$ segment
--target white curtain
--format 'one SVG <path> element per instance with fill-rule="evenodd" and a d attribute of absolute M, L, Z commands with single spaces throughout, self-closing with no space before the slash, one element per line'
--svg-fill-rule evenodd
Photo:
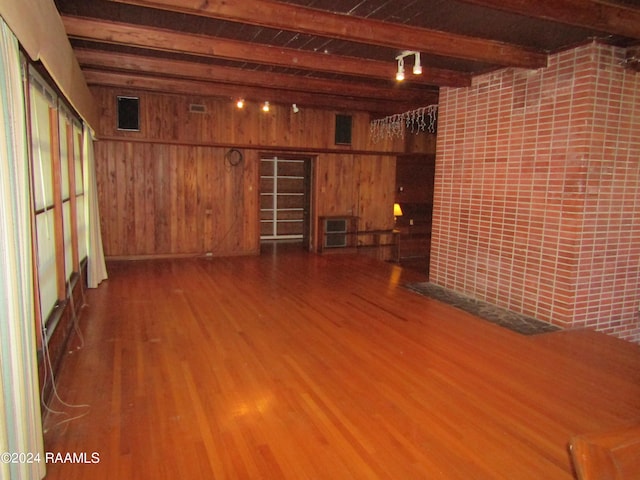
<path fill-rule="evenodd" d="M 85 160 L 84 177 L 84 189 L 86 197 L 85 206 L 88 232 L 87 237 L 87 286 L 90 288 L 95 288 L 104 280 L 108 278 L 105 262 L 100 226 L 100 221 L 98 201 L 94 150 L 93 147 L 93 135 L 91 130 L 85 123 L 83 135 L 83 156 Z"/>
<path fill-rule="evenodd" d="M 42 427 L 40 411 L 36 348 L 35 318 L 31 240 L 30 204 L 25 107 L 22 86 L 18 41 L 2 19 L 0 19 L 0 202 L 0 308 L 0 452 L 40 454 L 40 462 L 30 463 L 7 463 L 0 461 L 0 479 L 41 479 L 45 473 Z"/>

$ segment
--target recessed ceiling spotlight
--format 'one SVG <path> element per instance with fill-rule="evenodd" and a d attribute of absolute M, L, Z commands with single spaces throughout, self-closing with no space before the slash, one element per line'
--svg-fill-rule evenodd
<path fill-rule="evenodd" d="M 242 109 L 244 106 L 244 100 L 245 99 L 241 98 L 237 100 L 236 105 L 238 109 Z"/>
<path fill-rule="evenodd" d="M 265 112 L 269 112 L 270 110 L 270 103 L 267 101 L 265 101 L 262 107 L 262 110 Z"/>
<path fill-rule="evenodd" d="M 292 103 L 292 109 L 294 113 L 298 113 L 299 111 L 299 110 L 298 106 L 294 103 L 293 105 Z"/>

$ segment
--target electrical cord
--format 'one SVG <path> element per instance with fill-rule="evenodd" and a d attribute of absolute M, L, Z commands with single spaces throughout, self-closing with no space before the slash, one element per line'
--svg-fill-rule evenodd
<path fill-rule="evenodd" d="M 52 390 L 54 398 L 62 405 L 66 407 L 75 409 L 82 408 L 90 408 L 90 404 L 72 404 L 67 402 L 62 399 L 58 391 L 46 335 L 46 327 L 43 327 L 40 331 L 44 364 L 44 369 L 43 388 L 41 392 L 41 401 L 44 408 L 49 414 L 62 415 L 69 415 L 69 413 L 51 408 L 47 403 L 44 397 L 44 388 L 50 375 Z M 67 283 L 68 291 L 67 298 L 68 304 L 71 308 L 72 322 L 75 331 L 79 338 L 81 343 L 75 350 L 81 350 L 84 346 L 84 338 L 80 329 L 71 287 L 69 280 Z M 57 422 L 51 429 L 83 417 L 90 412 L 87 410 L 86 412 Z M 83 291 L 83 305 L 79 308 L 84 308 L 86 305 Z M 45 434 L 49 429 L 45 429 Z"/>

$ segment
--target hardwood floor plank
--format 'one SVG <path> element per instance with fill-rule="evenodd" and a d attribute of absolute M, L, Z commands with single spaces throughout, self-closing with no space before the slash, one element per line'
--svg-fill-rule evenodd
<path fill-rule="evenodd" d="M 59 452 L 100 452 L 100 464 L 49 464 L 47 478 L 69 480 L 90 478 L 341 479 L 573 479 L 567 445 L 570 437 L 640 421 L 640 347 L 589 331 L 559 332 L 532 337 L 522 336 L 402 287 L 408 282 L 425 280 L 421 274 L 360 255 L 318 255 L 286 250 L 254 257 L 117 262 L 109 263 L 110 277 L 99 289 L 89 292 L 81 326 L 86 343 L 65 358 L 57 386 L 65 402 L 89 404 L 90 408 L 74 409 L 55 403 L 54 407 L 83 417 L 61 424 L 66 417 L 51 414 L 46 417 L 46 450 Z"/>

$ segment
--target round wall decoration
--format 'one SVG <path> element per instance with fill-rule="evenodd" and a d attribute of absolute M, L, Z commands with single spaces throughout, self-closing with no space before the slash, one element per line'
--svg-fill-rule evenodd
<path fill-rule="evenodd" d="M 225 157 L 226 161 L 232 166 L 237 166 L 243 159 L 243 155 L 241 151 L 237 149 L 231 149 L 226 152 Z"/>

